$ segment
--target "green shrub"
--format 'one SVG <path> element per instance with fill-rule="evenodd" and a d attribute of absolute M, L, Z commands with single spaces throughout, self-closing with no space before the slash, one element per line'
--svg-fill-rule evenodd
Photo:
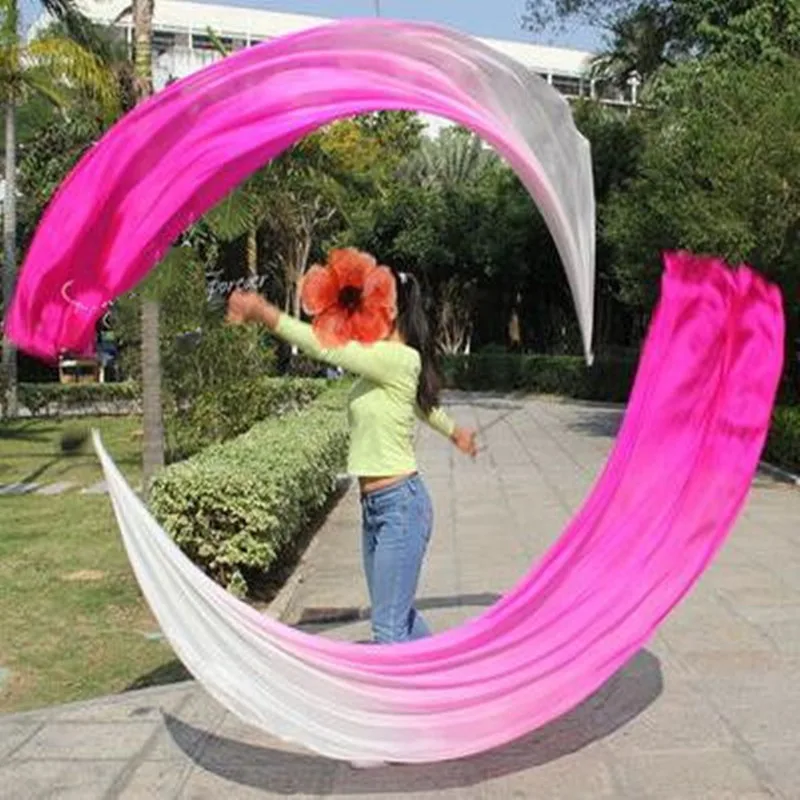
<path fill-rule="evenodd" d="M 585 397 L 589 394 L 588 387 L 592 372 L 586 365 L 583 359 L 572 357 L 546 356 L 527 356 L 521 358 L 520 373 L 520 380 L 515 388 L 547 394 L 554 394 L 575 397 Z"/>
<path fill-rule="evenodd" d="M 231 326 L 224 323 L 225 299 L 219 295 L 209 298 L 207 270 L 218 268 L 217 242 L 203 223 L 194 227 L 189 235 L 193 246 L 187 246 L 188 240 L 171 248 L 157 266 L 135 290 L 117 299 L 114 305 L 111 318 L 119 353 L 117 366 L 123 374 L 135 380 L 141 380 L 141 322 L 142 300 L 147 297 L 158 300 L 160 307 L 159 336 L 164 405 L 185 408 L 201 395 L 244 381 L 275 373 L 274 339 L 268 336 L 265 328 L 253 325 Z"/>
<path fill-rule="evenodd" d="M 249 430 L 257 422 L 301 408 L 320 395 L 328 384 L 323 380 L 262 377 L 258 379 L 242 381 L 230 386 L 205 392 L 195 399 L 188 409 L 174 411 L 166 420 L 167 460 L 172 462 L 189 457 L 208 445 L 226 441 Z"/>
<path fill-rule="evenodd" d="M 581 387 L 585 393 L 577 396 L 581 399 L 605 402 L 626 403 L 630 395 L 638 366 L 638 361 L 627 358 L 604 358 L 596 361 L 587 371 L 586 383 Z"/>
<path fill-rule="evenodd" d="M 60 451 L 66 455 L 72 455 L 83 451 L 89 438 L 89 430 L 86 426 L 78 425 L 72 425 L 65 429 L 61 435 L 60 440 Z"/>
<path fill-rule="evenodd" d="M 286 366 L 286 374 L 300 378 L 319 378 L 324 377 L 330 368 L 323 363 L 300 354 L 290 357 Z"/>
<path fill-rule="evenodd" d="M 19 403 L 30 410 L 33 415 L 61 415 L 80 409 L 94 415 L 112 412 L 111 404 L 123 404 L 129 408 L 139 406 L 141 397 L 139 386 L 133 382 L 100 384 L 82 383 L 67 384 L 53 383 L 23 383 L 19 385 Z"/>
<path fill-rule="evenodd" d="M 791 407 L 777 407 L 775 411 L 764 454 L 764 458 L 769 462 L 777 466 L 795 473 L 800 473 L 800 405 Z"/>
<path fill-rule="evenodd" d="M 518 388 L 521 359 L 518 355 L 499 354 L 479 354 L 468 356 L 447 356 L 442 361 L 442 369 L 445 385 L 449 388 L 453 388 L 468 391 L 511 391 Z"/>
<path fill-rule="evenodd" d="M 524 391 L 547 394 L 557 394 L 579 399 L 612 402 L 625 402 L 631 389 L 636 365 L 634 360 L 627 358 L 600 359 L 589 368 L 581 357 L 565 356 L 526 355 L 490 352 L 467 356 L 448 356 L 442 362 L 446 387 L 472 391 Z"/>
<path fill-rule="evenodd" d="M 334 492 L 336 476 L 344 469 L 347 447 L 346 386 L 331 389 L 303 410 L 257 423 L 248 433 L 224 443 L 211 446 L 186 461 L 168 467 L 154 481 L 151 503 L 154 513 L 185 553 L 217 581 L 241 594 L 243 585 L 252 588 L 252 581 L 274 567 L 288 547 L 318 515 Z"/>

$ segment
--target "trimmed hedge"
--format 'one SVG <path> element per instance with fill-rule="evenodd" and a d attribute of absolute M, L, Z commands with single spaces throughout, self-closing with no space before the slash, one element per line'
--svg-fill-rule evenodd
<path fill-rule="evenodd" d="M 20 383 L 18 391 L 19 403 L 35 416 L 46 415 L 58 416 L 83 411 L 90 414 L 129 413 L 133 407 L 136 411 L 140 407 L 141 395 L 139 385 L 131 381 L 116 383 L 75 383 L 71 384 L 51 383 Z M 125 406 L 121 409 L 113 407 L 121 404 Z"/>
<path fill-rule="evenodd" d="M 327 387 L 327 381 L 301 378 L 295 379 L 264 377 L 253 380 L 243 381 L 221 390 L 207 392 L 195 399 L 189 409 L 176 411 L 168 417 L 166 425 L 168 462 L 172 462 L 190 457 L 209 445 L 226 441 L 245 432 L 262 420 L 302 408 L 322 393 Z"/>
<path fill-rule="evenodd" d="M 626 402 L 635 376 L 636 364 L 635 360 L 619 358 L 598 360 L 589 368 L 581 357 L 536 355 L 488 354 L 465 356 L 449 356 L 443 359 L 442 368 L 446 387 L 470 391 L 521 391 L 562 395 L 578 399 L 611 402 Z"/>
<path fill-rule="evenodd" d="M 800 407 L 777 407 L 774 412 L 772 424 L 764 453 L 764 458 L 771 463 L 796 474 L 800 473 Z"/>
<path fill-rule="evenodd" d="M 335 491 L 336 479 L 345 466 L 348 437 L 346 413 L 346 386 L 331 389 L 301 411 L 262 421 L 242 436 L 208 448 L 188 460 L 168 467 L 154 480 L 150 505 L 158 519 L 186 554 L 216 580 L 241 596 L 254 587 L 252 583 L 277 564 L 284 550 L 318 515 Z"/>

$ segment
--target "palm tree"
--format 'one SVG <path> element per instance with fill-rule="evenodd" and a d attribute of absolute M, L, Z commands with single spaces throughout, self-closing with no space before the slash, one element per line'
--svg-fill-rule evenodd
<path fill-rule="evenodd" d="M 154 297 L 145 296 L 142 301 L 141 320 L 142 397 L 143 407 L 143 491 L 147 494 L 155 474 L 164 464 L 164 439 L 161 388 L 161 377 L 159 305 Z M 153 93 L 152 74 L 152 26 L 154 7 L 154 0 L 134 0 L 132 8 L 134 35 L 134 70 L 136 99 L 139 103 Z"/>
<path fill-rule="evenodd" d="M 210 211 L 205 214 L 204 219 L 214 235 L 222 242 L 232 242 L 246 235 L 246 262 L 248 277 L 255 278 L 258 274 L 258 232 L 270 210 L 270 201 L 263 172 L 257 174 L 235 189 Z"/>
<path fill-rule="evenodd" d="M 485 147 L 480 138 L 463 129 L 457 128 L 448 128 L 443 130 L 436 140 L 424 139 L 420 148 L 408 160 L 404 168 L 407 177 L 419 182 L 423 186 L 437 186 L 448 188 L 478 180 L 493 160 L 494 154 Z"/>
<path fill-rule="evenodd" d="M 3 302 L 6 309 L 11 300 L 15 286 L 17 253 L 16 249 L 16 116 L 19 103 L 27 97 L 37 95 L 61 108 L 66 107 L 76 92 L 89 93 L 99 101 L 106 110 L 115 111 L 119 101 L 115 82 L 100 59 L 84 46 L 89 29 L 89 22 L 76 11 L 70 0 L 43 0 L 43 6 L 53 19 L 62 21 L 66 35 L 48 31 L 27 43 L 20 35 L 20 12 L 18 0 L 0 0 L 0 98 L 5 118 L 5 188 L 3 200 L 3 240 L 4 246 L 3 283 Z M 18 414 L 16 351 L 9 339 L 3 337 L 2 360 L 5 386 L 4 411 L 10 418 Z"/>
<path fill-rule="evenodd" d="M 255 278 L 258 273 L 258 229 L 268 213 L 268 199 L 265 193 L 263 176 L 258 174 L 230 194 L 207 215 L 206 219 L 215 235 L 222 241 L 232 241 L 246 234 L 246 260 L 248 275 Z M 207 34 L 214 50 L 223 58 L 229 57 L 231 50 L 211 27 L 207 27 Z"/>
<path fill-rule="evenodd" d="M 331 223 L 341 211 L 341 187 L 335 175 L 336 169 L 320 145 L 320 137 L 313 135 L 252 176 L 207 213 L 203 218 L 219 241 L 231 242 L 245 235 L 248 277 L 258 277 L 258 236 L 261 231 L 268 237 L 273 255 L 270 266 L 282 282 L 285 295 L 284 311 L 300 317 L 300 300 L 297 287 L 309 267 L 314 245 L 323 238 Z"/>

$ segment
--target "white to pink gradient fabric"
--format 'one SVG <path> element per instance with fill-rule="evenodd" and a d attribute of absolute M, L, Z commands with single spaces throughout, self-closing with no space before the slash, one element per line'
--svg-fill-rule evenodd
<path fill-rule="evenodd" d="M 136 285 L 164 255 L 177 236 L 244 179 L 306 134 L 340 117 L 379 110 L 413 109 L 450 118 L 478 132 L 508 159 L 541 210 L 561 254 L 578 312 L 587 356 L 591 346 L 594 291 L 595 215 L 592 169 L 588 142 L 576 131 L 567 102 L 548 84 L 516 62 L 466 36 L 431 26 L 371 20 L 335 23 L 243 50 L 170 86 L 128 114 L 88 152 L 56 194 L 29 249 L 6 326 L 7 334 L 25 351 L 51 361 L 62 351 L 85 353 L 95 349 L 95 324 L 110 302 Z"/>
<path fill-rule="evenodd" d="M 476 620 L 425 641 L 386 647 L 343 644 L 293 631 L 233 598 L 195 567 L 156 523 L 94 437 L 130 560 L 147 600 L 178 656 L 212 695 L 247 722 L 333 758 L 427 763 L 468 755 L 506 743 L 566 712 L 593 692 L 647 642 L 661 620 L 690 589 L 725 539 L 747 495 L 768 428 L 783 354 L 783 317 L 779 293 L 748 268 L 730 269 L 720 261 L 676 253 L 666 255 L 661 301 L 651 325 L 628 410 L 612 456 L 586 503 L 551 550 L 506 597 Z M 413 108 L 453 118 L 478 131 L 509 159 L 545 216 L 565 264 L 589 355 L 594 281 L 594 211 L 588 147 L 575 129 L 566 104 L 551 88 L 520 66 L 463 36 L 434 28 L 373 21 L 335 24 L 246 51 L 174 85 L 126 117 L 86 156 L 52 202 L 29 253 L 6 325 L 7 334 L 22 348 L 43 357 L 93 348 L 95 322 L 109 302 L 142 279 L 182 229 L 264 162 L 319 125 L 346 114 L 388 108 Z"/>
<path fill-rule="evenodd" d="M 646 343 L 629 407 L 612 455 L 588 500 L 554 546 L 503 599 L 476 620 L 426 640 L 389 647 L 340 643 L 290 629 L 236 600 L 194 566 L 159 526 L 120 475 L 99 440 L 95 440 L 130 560 L 147 600 L 178 656 L 210 694 L 247 722 L 335 759 L 431 762 L 464 756 L 502 745 L 570 710 L 603 684 L 647 642 L 662 619 L 691 588 L 726 537 L 748 493 L 767 430 L 782 359 L 783 320 L 779 293 L 746 268 L 731 272 L 722 262 L 674 253 L 667 257 L 662 296 Z"/>

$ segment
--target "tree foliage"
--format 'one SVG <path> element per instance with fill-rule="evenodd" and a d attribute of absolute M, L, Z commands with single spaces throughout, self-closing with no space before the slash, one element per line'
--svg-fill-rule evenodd
<path fill-rule="evenodd" d="M 478 137 L 463 129 L 455 127 L 442 130 L 437 140 L 426 138 L 421 142 L 419 147 L 407 158 L 403 166 L 403 176 L 405 180 L 419 183 L 425 186 L 435 186 L 448 189 L 480 180 L 484 171 L 492 165 L 494 157 Z"/>
<path fill-rule="evenodd" d="M 653 3 L 639 5 L 629 16 L 621 17 L 610 22 L 606 50 L 592 60 L 591 77 L 607 82 L 624 91 L 632 77 L 646 82 L 658 74 L 665 66 L 673 66 L 685 56 L 685 49 L 680 37 L 676 37 L 676 22 L 669 8 Z"/>
<path fill-rule="evenodd" d="M 57 188 L 84 154 L 101 134 L 104 126 L 102 120 L 87 115 L 79 114 L 67 117 L 57 115 L 48 117 L 22 149 L 18 175 L 21 196 L 20 217 L 21 242 L 25 243 L 29 240 L 40 217 Z"/>
<path fill-rule="evenodd" d="M 387 192 L 349 218 L 350 226 L 343 234 L 342 243 L 352 244 L 379 254 L 381 259 L 404 271 L 414 272 L 427 287 L 441 348 L 445 352 L 461 351 L 492 341 L 507 345 L 512 315 L 523 305 L 536 306 L 536 312 L 524 316 L 521 333 L 526 345 L 554 349 L 571 349 L 572 324 L 548 324 L 556 315 L 561 321 L 564 308 L 569 313 L 571 302 L 553 244 L 529 196 L 508 166 L 493 152 L 466 131 L 448 130 L 435 141 L 428 141 L 401 166 L 396 179 Z"/>
<path fill-rule="evenodd" d="M 788 297 L 800 267 L 800 158 L 800 61 L 778 67 L 770 65 L 720 70 L 713 65 L 688 65 L 671 75 L 669 102 L 659 107 L 648 121 L 639 177 L 623 188 L 617 189 L 608 213 L 608 236 L 617 245 L 618 267 L 626 302 L 651 303 L 656 287 L 652 278 L 659 268 L 658 260 L 661 249 L 679 247 L 720 254 L 735 262 L 749 262 L 786 286 Z"/>
<path fill-rule="evenodd" d="M 639 174 L 624 191 L 615 192 L 607 211 L 607 236 L 614 244 L 616 273 L 622 300 L 631 307 L 650 308 L 657 294 L 661 250 L 683 248 L 725 256 L 731 263 L 747 262 L 778 283 L 784 295 L 787 315 L 787 380 L 797 393 L 797 352 L 800 306 L 800 60 L 791 60 L 781 65 L 765 63 L 754 67 L 719 68 L 714 61 L 684 67 L 674 72 L 663 89 L 664 101 L 649 120 Z"/>
<path fill-rule="evenodd" d="M 275 364 L 270 348 L 265 347 L 263 331 L 246 327 L 225 326 L 223 309 L 208 303 L 205 267 L 192 247 L 180 246 L 173 248 L 142 285 L 115 303 L 109 321 L 116 333 L 120 348 L 125 355 L 124 367 L 127 375 L 137 381 L 141 376 L 141 300 L 143 296 L 157 297 L 161 309 L 160 344 L 164 384 L 172 408 L 183 408 L 202 393 L 225 389 L 239 382 L 267 374 Z"/>
<path fill-rule="evenodd" d="M 522 26 L 535 32 L 555 24 L 567 24 L 575 21 L 605 29 L 609 33 L 611 43 L 628 44 L 637 39 L 653 52 L 659 50 L 673 58 L 682 55 L 697 58 L 720 56 L 742 63 L 760 60 L 781 60 L 800 56 L 800 4 L 795 0 L 527 0 Z"/>
<path fill-rule="evenodd" d="M 62 110 L 87 98 L 96 101 L 99 108 L 112 117 L 119 112 L 120 100 L 117 84 L 101 59 L 82 44 L 70 38 L 58 28 L 48 28 L 39 36 L 28 42 L 23 42 L 8 30 L 0 36 L 0 100 L 19 102 L 33 95 L 38 95 Z"/>
<path fill-rule="evenodd" d="M 18 236 L 17 197 L 17 112 L 20 104 L 32 98 L 49 103 L 62 110 L 77 97 L 90 97 L 107 116 L 112 116 L 119 109 L 119 99 L 114 81 L 102 61 L 86 47 L 90 27 L 86 19 L 70 0 L 43 0 L 43 9 L 64 25 L 66 36 L 47 30 L 34 39 L 23 39 L 20 30 L 20 9 L 18 0 L 1 0 L 0 5 L 0 103 L 3 109 L 5 134 L 4 147 L 3 248 L 4 252 L 2 282 L 3 304 L 5 308 L 13 295 L 16 281 Z M 17 384 L 18 361 L 16 349 L 5 335 L 2 342 L 3 402 L 4 413 L 12 417 L 18 413 Z"/>
<path fill-rule="evenodd" d="M 781 285 L 787 306 L 787 371 L 796 372 L 800 276 L 800 207 L 798 203 L 800 132 L 800 4 L 795 0 L 556 0 L 527 3 L 529 13 L 525 23 L 531 30 L 558 21 L 577 20 L 603 26 L 609 32 L 608 49 L 595 64 L 598 72 L 622 83 L 635 70 L 646 79 L 643 95 L 647 110 L 634 113 L 624 124 L 594 126 L 591 138 L 597 178 L 607 151 L 605 130 L 617 144 L 611 162 L 628 174 L 622 182 L 598 180 L 599 229 L 598 266 L 600 285 L 607 284 L 634 316 L 644 317 L 657 296 L 662 249 L 681 247 L 719 254 L 733 262 L 748 261 Z M 796 392 L 800 394 L 800 383 L 795 375 Z"/>

